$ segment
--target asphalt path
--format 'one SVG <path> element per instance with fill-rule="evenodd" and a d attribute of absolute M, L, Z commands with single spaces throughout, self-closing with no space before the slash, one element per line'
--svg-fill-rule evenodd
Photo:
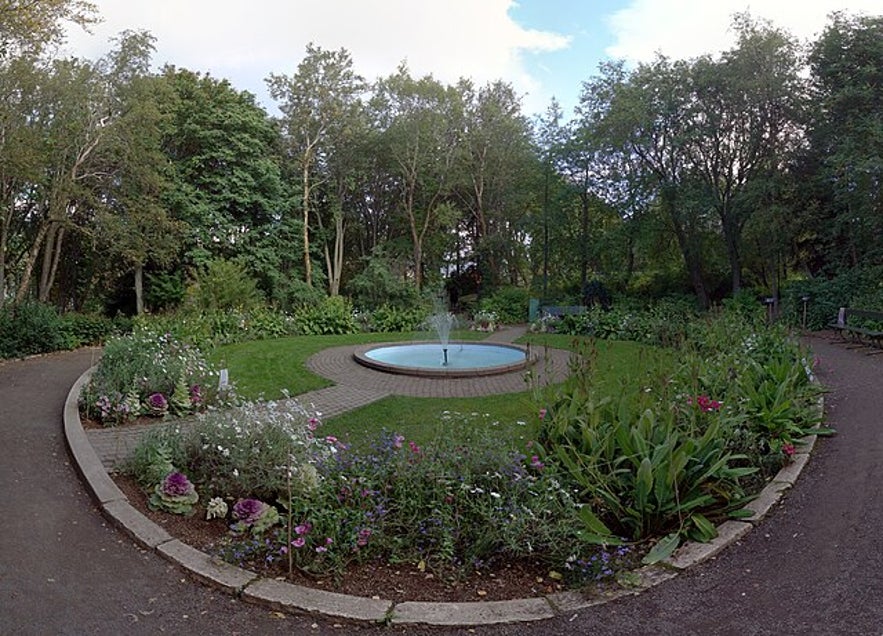
<path fill-rule="evenodd" d="M 819 357 L 818 376 L 831 390 L 825 401 L 829 424 L 838 430 L 836 437 L 821 440 L 797 484 L 759 527 L 711 561 L 639 595 L 543 622 L 456 630 L 345 625 L 322 617 L 296 616 L 245 603 L 188 578 L 180 569 L 140 548 L 108 524 L 85 491 L 67 453 L 62 434 L 62 410 L 67 392 L 80 373 L 93 363 L 94 351 L 84 350 L 0 364 L 0 563 L 0 634 L 329 634 L 370 633 L 528 635 L 681 634 L 883 634 L 883 355 L 874 356 L 816 336 L 807 340 Z"/>

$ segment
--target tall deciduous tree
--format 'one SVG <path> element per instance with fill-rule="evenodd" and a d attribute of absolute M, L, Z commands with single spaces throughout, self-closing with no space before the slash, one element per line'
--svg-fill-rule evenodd
<path fill-rule="evenodd" d="M 176 218 L 190 225 L 185 246 L 185 259 L 188 266 L 198 266 L 217 258 L 236 258 L 253 229 L 277 223 L 283 206 L 283 194 L 278 153 L 278 130 L 250 93 L 236 90 L 229 82 L 183 69 L 168 67 L 162 73 L 172 90 L 170 119 L 167 125 L 164 148 L 175 170 L 174 186 L 166 192 L 166 202 Z"/>
<path fill-rule="evenodd" d="M 822 262 L 830 260 L 833 269 L 856 266 L 866 262 L 880 262 L 883 255 L 883 143 L 883 16 L 853 16 L 840 13 L 833 15 L 830 23 L 812 48 L 810 56 L 813 107 L 808 151 L 803 174 L 812 177 L 813 195 L 805 203 L 805 210 L 814 210 L 815 214 L 803 222 L 803 230 L 817 242 Z"/>
<path fill-rule="evenodd" d="M 301 214 L 303 221 L 303 260 L 306 283 L 311 287 L 313 282 L 310 237 L 311 211 L 313 191 L 317 184 L 327 178 L 326 164 L 332 151 L 345 152 L 345 136 L 351 132 L 350 125 L 358 116 L 361 94 L 365 88 L 362 78 L 355 73 L 350 55 L 346 50 L 330 51 L 308 44 L 305 56 L 292 76 L 272 75 L 267 80 L 271 96 L 279 102 L 283 117 L 283 129 L 288 141 L 289 151 L 299 167 L 301 194 Z M 335 251 L 341 246 L 343 230 L 342 217 L 336 217 L 334 230 L 342 236 L 335 244 Z M 331 271 L 332 285 L 339 285 L 339 272 Z M 328 261 L 332 266 L 339 261 Z"/>
<path fill-rule="evenodd" d="M 467 214 L 464 219 L 471 245 L 484 282 L 492 287 L 500 284 L 507 273 L 510 284 L 517 284 L 522 278 L 524 218 L 527 212 L 525 181 L 536 164 L 531 146 L 529 121 L 522 115 L 520 101 L 512 86 L 502 82 L 490 83 L 476 90 L 469 81 L 462 81 L 456 88 L 463 102 L 462 138 L 457 163 L 458 201 Z"/>
<path fill-rule="evenodd" d="M 699 176 L 718 216 L 731 272 L 732 291 L 737 292 L 742 284 L 741 236 L 745 225 L 756 210 L 754 190 L 785 166 L 787 159 L 802 137 L 802 131 L 798 124 L 798 104 L 805 95 L 798 74 L 800 61 L 797 44 L 785 33 L 766 24 L 754 22 L 745 14 L 734 21 L 739 34 L 736 47 L 723 53 L 717 61 L 705 56 L 693 62 L 689 88 L 693 99 L 686 105 L 689 119 L 684 141 L 692 170 Z"/>
<path fill-rule="evenodd" d="M 398 210 L 404 218 L 410 240 L 415 284 L 420 290 L 424 277 L 426 241 L 434 234 L 446 232 L 455 226 L 459 212 L 449 201 L 453 187 L 453 172 L 462 134 L 462 101 L 456 89 L 445 86 L 430 76 L 414 79 L 402 64 L 396 73 L 377 82 L 372 102 L 376 121 L 382 130 L 382 147 L 391 174 L 396 182 Z"/>
<path fill-rule="evenodd" d="M 137 314 L 144 312 L 143 272 L 149 261 L 162 266 L 170 264 L 180 249 L 182 224 L 172 219 L 164 205 L 163 193 L 171 187 L 173 174 L 162 148 L 164 126 L 171 115 L 172 91 L 164 78 L 148 74 L 154 38 L 145 32 L 125 32 L 117 41 L 117 46 L 104 64 L 110 90 L 110 106 L 114 113 L 101 154 L 104 164 L 103 175 L 95 195 L 97 244 L 101 245 L 107 254 L 115 256 L 134 272 L 134 286 Z"/>

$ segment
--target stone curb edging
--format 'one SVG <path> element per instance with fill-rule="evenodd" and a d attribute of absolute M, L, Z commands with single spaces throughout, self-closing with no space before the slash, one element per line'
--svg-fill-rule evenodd
<path fill-rule="evenodd" d="M 76 467 L 105 516 L 133 540 L 186 570 L 197 579 L 245 601 L 293 612 L 316 614 L 356 622 L 449 626 L 472 626 L 544 620 L 636 594 L 677 576 L 683 570 L 712 558 L 727 546 L 739 540 L 755 525 L 761 521 L 793 485 L 806 464 L 818 436 L 812 435 L 797 441 L 799 451 L 747 507 L 754 514 L 743 521 L 728 521 L 718 526 L 718 536 L 709 543 L 686 542 L 670 557 L 659 564 L 642 567 L 633 573 L 636 578 L 629 587 L 616 589 L 592 597 L 574 590 L 537 597 L 503 601 L 467 602 L 395 602 L 383 599 L 352 596 L 259 577 L 257 573 L 221 561 L 177 540 L 131 505 L 126 496 L 111 479 L 86 435 L 79 417 L 78 402 L 80 393 L 94 371 L 94 367 L 84 372 L 71 388 L 64 405 L 64 427 L 65 437 Z M 817 402 L 820 413 L 823 409 L 823 397 Z"/>

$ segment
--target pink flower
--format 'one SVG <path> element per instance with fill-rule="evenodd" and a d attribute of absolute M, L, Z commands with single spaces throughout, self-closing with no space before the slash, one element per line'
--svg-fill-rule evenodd
<path fill-rule="evenodd" d="M 544 420 L 547 414 L 547 409 L 542 407 L 539 411 L 539 418 L 542 422 Z"/>
<path fill-rule="evenodd" d="M 312 528 L 311 524 L 307 523 L 302 524 L 298 525 L 294 528 L 296 535 L 305 535 L 310 532 Z"/>
<path fill-rule="evenodd" d="M 399 434 L 395 434 L 393 437 L 393 447 L 398 449 L 403 447 L 402 446 L 404 441 L 404 436 Z"/>
<path fill-rule="evenodd" d="M 296 548 L 300 548 L 304 546 L 305 544 L 305 540 L 303 537 L 299 537 L 295 539 L 290 543 Z"/>
<path fill-rule="evenodd" d="M 796 450 L 794 445 L 790 443 L 786 443 L 782 445 L 782 450 L 785 455 L 789 457 L 793 456 L 795 454 Z"/>
<path fill-rule="evenodd" d="M 308 421 L 308 428 L 310 431 L 314 431 L 318 428 L 319 424 L 319 420 L 315 417 L 311 417 Z"/>
<path fill-rule="evenodd" d="M 542 470 L 544 467 L 544 465 L 537 455 L 533 455 L 531 458 L 531 465 L 534 469 L 538 470 Z"/>
<path fill-rule="evenodd" d="M 330 436 L 326 436 L 325 441 L 329 443 L 334 444 L 338 442 L 338 440 L 335 436 L 329 435 Z"/>
<path fill-rule="evenodd" d="M 409 447 L 412 452 L 418 455 L 421 451 L 420 447 L 413 441 L 409 441 Z"/>

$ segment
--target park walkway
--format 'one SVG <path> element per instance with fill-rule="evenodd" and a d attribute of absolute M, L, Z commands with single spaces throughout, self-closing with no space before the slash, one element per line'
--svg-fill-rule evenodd
<path fill-rule="evenodd" d="M 799 481 L 760 526 L 712 560 L 642 594 L 537 623 L 476 628 L 473 633 L 501 635 L 592 634 L 883 634 L 883 465 L 883 359 L 820 337 L 807 339 L 820 358 L 817 374 L 832 390 L 827 399 L 828 422 L 839 434 L 819 443 Z M 5 451 L 0 466 L 0 489 L 5 501 L 0 527 L 0 634 L 338 634 L 357 633 L 456 634 L 465 630 L 422 629 L 418 627 L 341 626 L 321 618 L 277 614 L 263 607 L 249 605 L 187 578 L 179 569 L 136 545 L 106 522 L 82 487 L 64 446 L 61 422 L 64 399 L 75 379 L 94 362 L 94 351 L 86 350 L 0 364 L 0 444 Z"/>

